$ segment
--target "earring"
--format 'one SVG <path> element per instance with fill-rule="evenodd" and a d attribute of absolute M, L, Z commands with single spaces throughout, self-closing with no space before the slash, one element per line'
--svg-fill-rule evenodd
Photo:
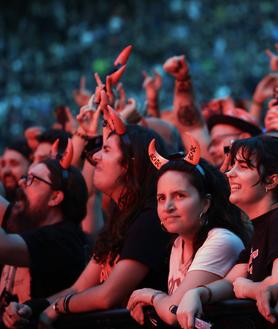
<path fill-rule="evenodd" d="M 201 224 L 206 225 L 208 224 L 208 219 L 206 215 L 205 217 L 206 214 L 206 212 L 205 214 L 202 210 L 199 216 L 199 217 Z"/>
<path fill-rule="evenodd" d="M 160 222 L 161 227 L 163 231 L 168 232 L 166 228 L 163 224 L 164 223 Z"/>
<path fill-rule="evenodd" d="M 265 192 L 267 193 L 269 190 L 267 186 L 265 186 Z"/>

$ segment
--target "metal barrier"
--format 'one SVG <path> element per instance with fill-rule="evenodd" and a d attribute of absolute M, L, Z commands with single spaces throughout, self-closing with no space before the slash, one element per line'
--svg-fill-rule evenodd
<path fill-rule="evenodd" d="M 159 328 L 164 329 L 174 328 L 167 325 L 160 320 L 152 308 L 147 308 L 145 314 L 146 321 L 144 326 L 140 326 L 131 318 L 127 309 L 113 309 L 106 311 L 68 315 L 60 318 L 55 324 L 54 329 L 90 329 L 94 328 L 101 329 L 126 329 Z M 257 311 L 255 302 L 250 300 L 227 300 L 211 305 L 207 305 L 204 309 L 204 320 L 209 321 L 212 325 L 212 329 L 255 329 L 278 328 L 278 325 L 272 326 L 262 318 Z M 154 323 L 158 324 L 155 327 Z"/>

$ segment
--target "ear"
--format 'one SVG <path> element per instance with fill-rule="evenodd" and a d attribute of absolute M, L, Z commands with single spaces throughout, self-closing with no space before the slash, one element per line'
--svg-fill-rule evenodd
<path fill-rule="evenodd" d="M 278 184 L 278 174 L 274 174 L 272 175 L 267 177 L 267 179 L 266 190 L 268 191 L 272 190 L 276 188 Z"/>
<path fill-rule="evenodd" d="M 48 204 L 51 207 L 53 207 L 58 205 L 63 201 L 64 197 L 64 193 L 61 191 L 53 191 L 49 201 Z"/>

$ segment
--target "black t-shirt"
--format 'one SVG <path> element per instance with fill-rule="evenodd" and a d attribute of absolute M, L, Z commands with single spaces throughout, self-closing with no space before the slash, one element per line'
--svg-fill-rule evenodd
<path fill-rule="evenodd" d="M 148 266 L 150 270 L 148 274 L 141 284 L 140 287 L 150 287 L 167 291 L 167 279 L 169 267 L 168 261 L 170 246 L 170 234 L 162 230 L 155 206 L 150 205 L 143 209 L 136 217 L 128 231 L 127 237 L 120 253 L 120 260 L 127 259 L 132 259 L 140 262 Z"/>
<path fill-rule="evenodd" d="M 21 235 L 28 247 L 31 262 L 30 266 L 31 286 L 31 298 L 47 297 L 72 285 L 85 267 L 88 259 L 87 250 L 88 247 L 87 240 L 79 225 L 66 221 L 52 225 L 46 226 L 23 233 Z"/>
<path fill-rule="evenodd" d="M 273 262 L 278 256 L 278 208 L 277 208 L 269 212 L 252 220 L 252 223 L 254 227 L 254 231 L 250 247 L 245 249 L 240 255 L 238 263 L 248 263 L 248 278 L 255 282 L 258 282 L 263 280 L 272 273 L 272 268 Z"/>

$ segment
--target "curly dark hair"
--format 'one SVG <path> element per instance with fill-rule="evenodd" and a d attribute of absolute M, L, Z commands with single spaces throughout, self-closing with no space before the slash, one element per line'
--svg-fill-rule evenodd
<path fill-rule="evenodd" d="M 158 179 L 165 173 L 170 170 L 184 173 L 192 186 L 196 187 L 201 199 L 207 198 L 209 196 L 211 203 L 209 208 L 205 215 L 206 220 L 204 225 L 202 225 L 193 242 L 193 254 L 192 259 L 207 237 L 209 231 L 214 228 L 224 228 L 233 232 L 240 237 L 245 245 L 248 243 L 250 235 L 250 231 L 248 222 L 242 219 L 240 210 L 234 205 L 229 202 L 230 188 L 226 177 L 215 167 L 210 164 L 204 159 L 200 159 L 199 164 L 203 170 L 204 174 L 193 165 L 181 159 L 170 160 L 170 161 L 161 167 L 158 173 Z"/>
<path fill-rule="evenodd" d="M 165 146 L 160 136 L 152 130 L 147 128 L 136 125 L 128 125 L 125 136 L 120 136 L 120 147 L 123 154 L 122 164 L 127 166 L 127 171 L 124 178 L 126 192 L 121 197 L 118 205 L 115 206 L 111 214 L 108 218 L 103 229 L 98 236 L 96 242 L 94 250 L 94 257 L 98 263 L 105 263 L 108 256 L 111 266 L 116 257 L 119 253 L 123 245 L 128 229 L 135 219 L 137 215 L 150 200 L 155 201 L 157 171 L 149 160 L 148 153 L 148 146 L 151 140 L 155 138 L 157 142 L 157 147 L 161 152 L 165 154 Z"/>
<path fill-rule="evenodd" d="M 269 183 L 269 176 L 274 174 L 278 174 L 278 138 L 276 137 L 265 135 L 262 135 L 254 137 L 245 139 L 236 140 L 232 145 L 231 150 L 231 164 L 235 163 L 236 157 L 239 152 L 249 168 L 256 168 L 257 171 L 260 177 L 258 183 L 266 184 Z M 278 201 L 278 185 L 272 191 L 274 201 Z M 255 164 L 251 161 L 255 157 Z"/>

